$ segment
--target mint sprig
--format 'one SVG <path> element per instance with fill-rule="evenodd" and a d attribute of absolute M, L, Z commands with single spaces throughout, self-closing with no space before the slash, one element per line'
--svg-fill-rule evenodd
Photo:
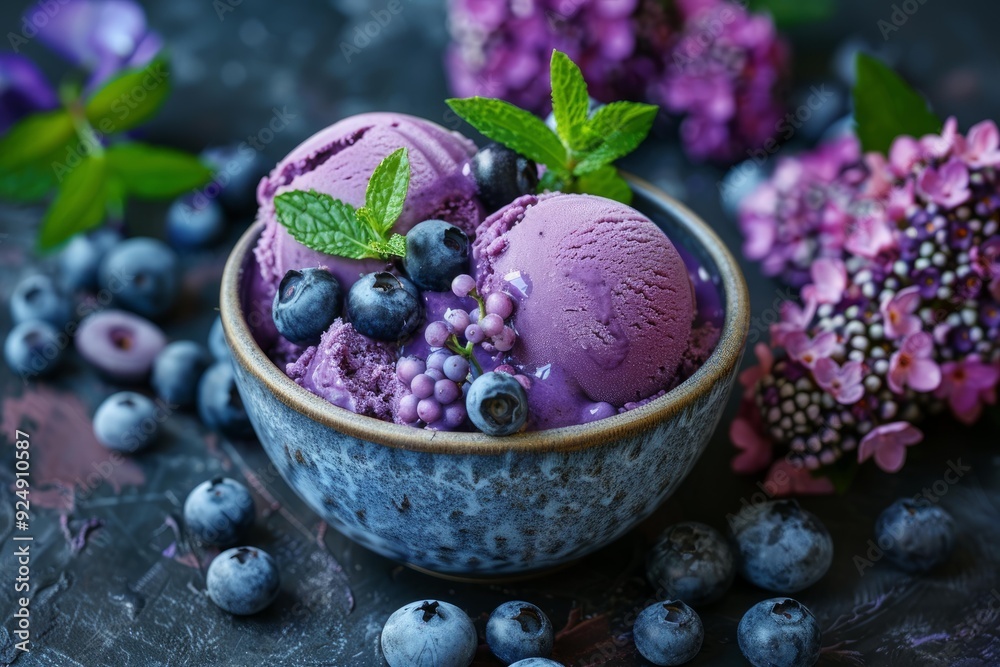
<path fill-rule="evenodd" d="M 502 100 L 478 97 L 446 100 L 449 107 L 486 137 L 500 143 L 546 167 L 546 172 L 540 182 L 539 191 L 545 190 L 597 194 L 630 204 L 632 191 L 613 165 L 615 161 L 633 151 L 648 135 L 658 111 L 657 106 L 623 101 L 607 104 L 590 115 L 588 89 L 580 69 L 565 53 L 554 50 L 550 64 L 553 110 L 556 126 L 555 132 L 535 115 Z"/>
<path fill-rule="evenodd" d="M 856 82 L 853 92 L 855 126 L 863 151 L 887 154 L 895 137 L 902 135 L 919 136 L 940 133 L 943 124 L 940 118 L 931 111 L 926 100 L 891 69 L 878 60 L 863 53 L 858 53 L 856 61 Z"/>
<path fill-rule="evenodd" d="M 323 193 L 297 190 L 285 192 L 274 198 L 275 209 L 279 221 L 299 243 L 323 253 L 351 259 L 387 259 L 393 256 L 403 257 L 406 253 L 405 236 L 391 233 L 393 226 L 402 213 L 410 181 L 410 167 L 406 148 L 400 148 L 381 161 L 372 174 L 366 190 L 365 205 L 359 208 Z"/>

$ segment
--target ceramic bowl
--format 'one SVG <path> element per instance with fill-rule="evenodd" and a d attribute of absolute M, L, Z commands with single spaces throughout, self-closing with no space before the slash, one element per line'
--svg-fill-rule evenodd
<path fill-rule="evenodd" d="M 718 345 L 705 364 L 675 389 L 637 409 L 589 424 L 495 438 L 478 433 L 437 432 L 383 422 L 336 407 L 294 383 L 268 359 L 251 335 L 241 307 L 241 279 L 261 230 L 259 222 L 248 230 L 232 252 L 223 274 L 221 299 L 222 321 L 233 356 L 239 392 L 261 443 L 287 483 L 332 527 L 369 549 L 400 562 L 438 574 L 465 577 L 513 576 L 566 564 L 615 540 L 649 515 L 678 487 L 704 450 L 722 414 L 735 379 L 744 348 L 749 318 L 749 300 L 740 268 L 718 237 L 693 213 L 646 182 L 632 178 L 636 207 L 661 226 L 672 240 L 698 261 L 721 295 L 724 315 Z"/>

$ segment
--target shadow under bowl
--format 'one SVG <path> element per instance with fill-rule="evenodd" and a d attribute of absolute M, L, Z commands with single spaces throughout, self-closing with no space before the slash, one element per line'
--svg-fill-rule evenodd
<path fill-rule="evenodd" d="M 612 542 L 652 513 L 680 484 L 706 447 L 727 403 L 742 358 L 749 321 L 749 299 L 740 268 L 722 242 L 697 215 L 646 182 L 630 177 L 635 196 L 633 205 L 658 224 L 679 247 L 696 261 L 719 292 L 723 313 L 720 339 L 713 353 L 695 373 L 665 395 L 627 413 L 586 424 L 497 438 L 478 433 L 437 432 L 384 422 L 339 408 L 294 383 L 271 361 L 252 336 L 242 309 L 243 275 L 254 260 L 252 251 L 262 229 L 260 222 L 251 227 L 235 246 L 223 273 L 221 296 L 222 322 L 232 351 L 238 389 L 259 440 L 285 480 L 327 523 L 354 541 L 382 555 L 432 573 L 456 577 L 511 577 L 564 565 Z"/>

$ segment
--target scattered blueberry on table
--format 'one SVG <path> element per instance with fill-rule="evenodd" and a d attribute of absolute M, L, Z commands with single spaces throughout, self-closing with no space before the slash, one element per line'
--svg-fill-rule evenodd
<path fill-rule="evenodd" d="M 633 628 L 633 634 L 636 647 L 641 655 L 655 665 L 662 666 L 680 665 L 693 659 L 701 649 L 704 637 L 703 623 L 697 613 L 681 600 L 669 600 L 655 603 L 645 608 L 636 619 Z"/>
<path fill-rule="evenodd" d="M 926 572 L 946 561 L 954 549 L 955 539 L 955 524 L 950 514 L 941 507 L 922 499 L 904 498 L 896 501 L 882 512 L 876 522 L 876 542 L 891 562 L 902 570 L 913 573 Z"/>
<path fill-rule="evenodd" d="M 535 658 L 528 658 L 509 665 L 509 667 L 564 667 L 563 664 L 550 659 L 533 657 Z"/>
<path fill-rule="evenodd" d="M 235 547 L 221 553 L 212 560 L 207 573 L 207 589 L 210 599 L 221 609 L 235 615 L 250 615 L 261 611 L 272 603 L 280 591 L 280 578 L 277 566 L 272 557 L 264 551 L 253 547 Z"/>
<path fill-rule="evenodd" d="M 694 606 L 709 604 L 722 598 L 732 584 L 736 569 L 735 557 L 728 542 L 721 533 L 706 524 L 695 522 L 682 522 L 666 528 L 650 552 L 647 559 L 647 578 L 659 595 L 680 600 Z"/>
<path fill-rule="evenodd" d="M 123 391 L 108 397 L 98 408 L 93 419 L 94 434 L 102 444 L 112 450 L 131 453 L 144 449 L 154 441 L 159 432 L 161 416 L 155 403 L 147 397 L 133 391 Z"/>
<path fill-rule="evenodd" d="M 13 327 L 8 333 L 4 342 L 4 355 L 6 362 L 12 371 L 22 378 L 51 375 L 59 366 L 65 353 L 66 339 L 61 339 L 59 333 L 50 323 L 40 320 L 27 320 Z"/>
<path fill-rule="evenodd" d="M 129 312 L 118 310 L 102 310 L 86 317 L 77 329 L 74 340 L 77 349 L 82 357 L 104 375 L 112 380 L 125 383 L 143 382 L 148 378 L 156 358 L 167 345 L 167 338 L 158 326 L 144 318 Z"/>
<path fill-rule="evenodd" d="M 240 541 L 253 523 L 255 515 L 253 499 L 249 491 L 244 485 L 233 479 L 219 476 L 204 482 L 195 487 L 188 495 L 183 506 L 184 525 L 196 539 L 203 544 L 224 547 L 232 546 Z"/>
<path fill-rule="evenodd" d="M 408 279 L 385 272 L 376 272 L 363 275 L 351 288 L 348 294 L 346 309 L 350 320 L 356 330 L 361 334 L 377 340 L 395 342 L 413 333 L 422 321 L 423 313 L 423 304 L 416 286 Z"/>
<path fill-rule="evenodd" d="M 203 193 L 191 193 L 175 200 L 171 205 L 166 215 L 166 235 L 174 247 L 185 249 L 194 249 L 207 247 L 219 240 L 225 230 L 225 218 L 221 205 L 217 200 L 208 198 Z"/>
<path fill-rule="evenodd" d="M 486 626 L 486 641 L 492 653 L 506 664 L 514 663 L 528 658 L 545 658 L 551 654 L 554 640 L 551 622 L 541 609 L 531 603 L 520 601 L 510 601 L 502 604 L 495 609 L 490 616 Z"/>
<path fill-rule="evenodd" d="M 12 318 L 16 324 L 32 320 L 42 320 L 57 328 L 65 327 L 71 316 L 71 305 L 69 299 L 63 295 L 53 279 L 43 274 L 34 274 L 23 279 L 16 286 L 11 296 L 10 307 Z"/>
<path fill-rule="evenodd" d="M 467 235 L 455 225 L 439 220 L 426 220 L 413 227 L 406 235 L 406 251 L 404 266 L 408 276 L 420 289 L 440 292 L 450 290 L 452 280 L 458 275 L 467 272 L 469 264 L 469 240 Z"/>
<path fill-rule="evenodd" d="M 252 433 L 252 428 L 243 403 L 236 386 L 234 372 L 230 360 L 215 363 L 204 372 L 199 382 L 198 393 L 198 412 L 203 422 L 208 426 L 232 437 L 246 437 Z"/>
<path fill-rule="evenodd" d="M 478 150 L 471 162 L 472 172 L 477 184 L 479 198 L 489 213 L 498 210 L 520 196 L 535 192 L 538 184 L 538 171 L 535 163 L 507 147 L 497 143 L 491 143 Z"/>
<path fill-rule="evenodd" d="M 741 619 L 737 629 L 738 642 L 741 652 L 754 667 L 808 667 L 818 662 L 821 646 L 821 632 L 815 617 L 805 606 L 791 598 L 774 598 L 760 602 L 749 609 Z"/>
<path fill-rule="evenodd" d="M 474 658 L 479 643 L 475 627 L 463 610 L 449 603 L 435 600 L 422 600 L 407 604 L 393 613 L 384 624 L 380 640 L 383 656 L 391 667 L 468 667 Z"/>
<path fill-rule="evenodd" d="M 764 589 L 783 594 L 794 593 L 816 583 L 829 569 L 833 556 L 833 543 L 829 532 L 816 516 L 800 507 L 796 500 L 774 500 L 755 505 L 747 505 L 737 515 L 729 517 L 729 523 L 738 551 L 738 565 L 741 575 L 750 582 Z"/>
<path fill-rule="evenodd" d="M 343 305 L 343 291 L 337 278 L 324 268 L 304 268 L 286 272 L 279 285 L 272 304 L 272 318 L 279 333 L 288 340 L 299 345 L 312 345 L 318 343 L 322 335 L 341 314 Z"/>
<path fill-rule="evenodd" d="M 69 241 L 58 257 L 58 277 L 63 288 L 70 291 L 91 290 L 97 288 L 99 266 L 108 251 L 123 240 L 121 233 L 109 227 L 105 227 L 86 234 L 77 234 Z"/>
<path fill-rule="evenodd" d="M 213 362 L 206 347 L 193 341 L 176 341 L 167 345 L 154 360 L 150 383 L 157 396 L 169 404 L 184 408 L 196 405 L 198 384 L 202 374 Z"/>
<path fill-rule="evenodd" d="M 221 316 L 217 316 L 212 325 L 209 332 L 208 342 L 209 350 L 216 361 L 230 361 L 231 357 L 231 353 L 225 336 L 225 332 L 222 323 Z"/>
<path fill-rule="evenodd" d="M 163 242 L 153 238 L 136 237 L 121 242 L 109 250 L 101 264 L 99 272 L 100 286 L 114 296 L 116 302 L 125 308 L 145 317 L 158 317 L 169 311 L 177 296 L 179 288 L 178 258 L 175 252 Z"/>

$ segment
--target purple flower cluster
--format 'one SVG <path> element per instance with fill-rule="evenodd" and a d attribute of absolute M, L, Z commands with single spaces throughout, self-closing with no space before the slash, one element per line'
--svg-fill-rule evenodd
<path fill-rule="evenodd" d="M 26 10 L 23 25 L 32 27 L 33 33 L 10 33 L 7 37 L 16 51 L 37 34 L 38 39 L 72 64 L 88 72 L 87 91 L 93 91 L 123 69 L 147 65 L 164 46 L 161 37 L 148 29 L 144 12 L 141 6 L 131 0 L 65 0 L 59 3 L 41 2 Z M 58 102 L 54 89 L 34 64 L 24 56 L 13 54 L 0 54 L 0 134 L 4 133 L 10 126 L 29 114 L 54 108 Z"/>
<path fill-rule="evenodd" d="M 732 465 L 737 471 L 752 472 L 770 465 L 777 447 L 786 465 L 809 471 L 834 463 L 850 452 L 861 463 L 871 458 L 886 472 L 897 472 L 905 462 L 907 448 L 923 440 L 919 424 L 926 416 L 947 410 L 964 423 L 977 421 L 985 405 L 995 403 L 1000 373 L 1000 139 L 1000 132 L 992 121 L 980 122 L 964 137 L 950 118 L 939 135 L 896 138 L 887 156 L 865 155 L 862 179 L 854 168 L 842 166 L 840 157 L 825 162 L 837 175 L 824 188 L 852 204 L 829 215 L 845 214 L 836 233 L 842 250 L 837 257 L 834 244 L 813 260 L 800 304 L 787 303 L 771 332 L 773 349 L 758 345 L 759 364 L 740 377 L 746 390 L 741 412 L 731 430 L 732 439 L 741 452 Z M 808 260 L 797 257 L 782 266 L 801 269 Z M 799 225 L 777 216 L 778 225 Z M 773 182 L 764 188 L 781 188 Z"/>
<path fill-rule="evenodd" d="M 724 0 L 451 0 L 449 25 L 454 40 L 446 59 L 453 89 L 457 95 L 499 97 L 543 115 L 550 110 L 549 62 L 553 48 L 564 52 L 581 67 L 593 97 L 604 102 L 621 99 L 644 100 L 663 105 L 671 113 L 682 118 L 680 129 L 683 145 L 692 158 L 729 162 L 771 137 L 785 109 L 778 95 L 787 69 L 788 53 L 768 16 L 748 13 L 742 5 Z"/>

